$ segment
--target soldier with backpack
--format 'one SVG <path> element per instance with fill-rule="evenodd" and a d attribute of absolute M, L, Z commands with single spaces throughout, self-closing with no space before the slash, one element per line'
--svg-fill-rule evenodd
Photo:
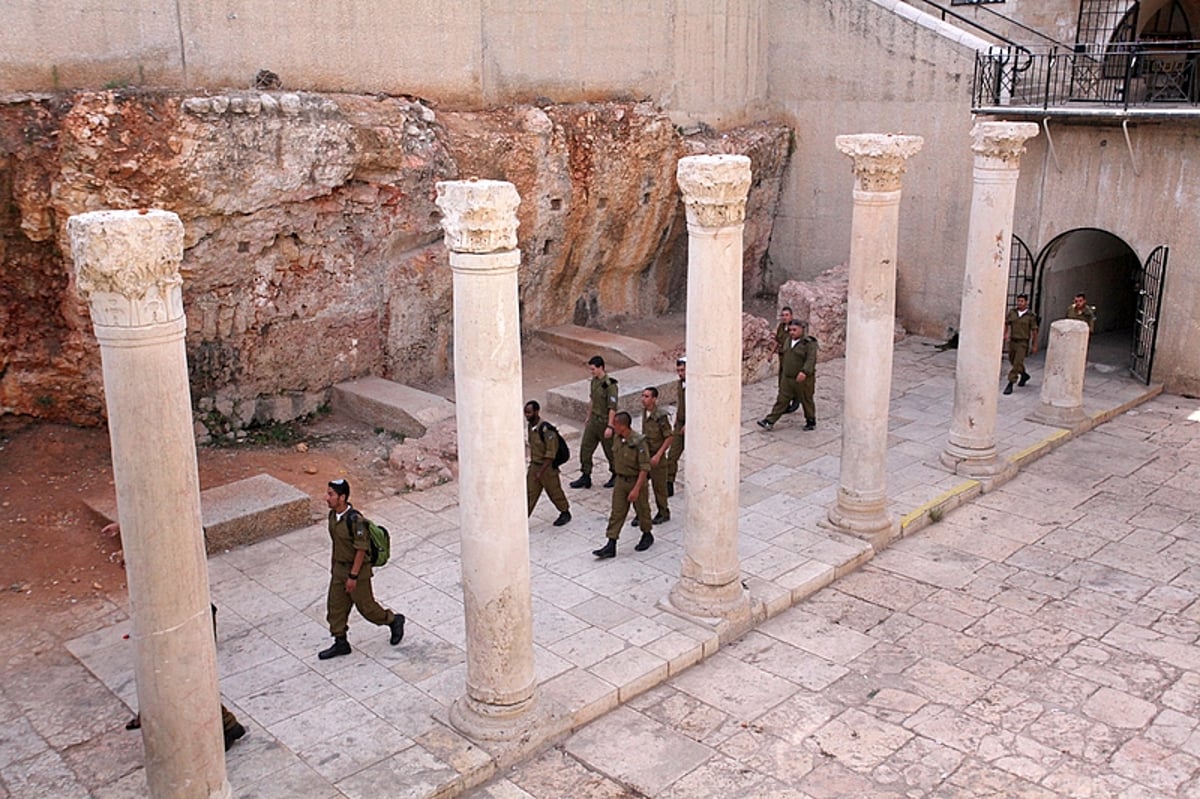
<path fill-rule="evenodd" d="M 350 486 L 346 479 L 335 479 L 328 483 L 326 501 L 329 508 L 328 525 L 332 543 L 331 578 L 327 596 L 327 619 L 334 642 L 332 646 L 318 653 L 318 658 L 324 660 L 350 654 L 352 650 L 347 638 L 350 608 L 354 606 L 365 619 L 377 625 L 390 627 L 390 645 L 398 645 L 404 636 L 405 616 L 383 607 L 375 600 L 371 585 L 373 562 L 378 563 L 380 559 L 373 553 L 382 549 L 372 546 L 373 529 L 371 523 L 349 504 Z M 375 526 L 383 534 L 380 543 L 386 544 L 386 532 Z"/>
<path fill-rule="evenodd" d="M 524 415 L 528 425 L 528 440 L 530 452 L 530 459 L 527 475 L 528 514 L 531 514 L 544 489 L 553 504 L 560 512 L 558 518 L 553 522 L 553 526 L 563 526 L 571 520 L 569 504 L 560 482 L 559 469 L 570 457 L 566 443 L 553 425 L 540 419 L 540 404 L 534 399 L 524 405 Z"/>

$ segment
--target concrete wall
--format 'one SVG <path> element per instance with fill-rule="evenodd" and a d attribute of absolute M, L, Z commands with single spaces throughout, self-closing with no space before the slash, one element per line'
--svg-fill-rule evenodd
<path fill-rule="evenodd" d="M 1167 245 L 1170 249 L 1152 378 L 1174 393 L 1200 394 L 1200 349 L 1194 345 L 1200 338 L 1200 282 L 1195 276 L 1200 253 L 1200 131 L 1191 123 L 1142 124 L 1130 127 L 1131 155 L 1120 126 L 1049 125 L 1057 163 L 1044 135 L 1030 141 L 1019 184 L 1017 231 L 1036 252 L 1060 234 L 1078 228 L 1099 228 L 1122 238 L 1143 262 L 1158 245 Z"/>
<path fill-rule="evenodd" d="M 0 92 L 148 85 L 195 89 L 248 88 L 260 68 L 277 72 L 288 90 L 378 92 L 424 96 L 444 104 L 487 105 L 545 97 L 562 102 L 622 96 L 653 101 L 671 110 L 678 120 L 701 119 L 713 125 L 747 121 L 766 90 L 766 30 L 761 0 L 579 0 L 567 4 L 542 0 L 90 0 L 5 0 L 0 28 Z"/>
<path fill-rule="evenodd" d="M 796 129 L 796 150 L 790 163 L 770 251 L 774 281 L 809 278 L 848 259 L 853 181 L 850 160 L 834 149 L 834 137 L 839 134 L 900 132 L 925 136 L 924 150 L 911 159 L 903 184 L 898 266 L 898 314 L 909 329 L 940 337 L 949 325 L 957 326 L 971 191 L 970 89 L 975 52 L 865 0 L 769 0 L 770 100 L 779 115 Z"/>

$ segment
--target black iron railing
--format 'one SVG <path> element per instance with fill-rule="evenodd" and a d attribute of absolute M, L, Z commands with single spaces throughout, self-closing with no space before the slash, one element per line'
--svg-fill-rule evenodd
<path fill-rule="evenodd" d="M 975 112 L 1022 109 L 1047 111 L 1094 108 L 1120 110 L 1200 110 L 1200 42 L 1186 42 L 1164 47 L 1157 43 L 1138 43 L 1114 45 L 1100 51 L 1079 51 L 1055 48 L 1043 51 L 996 47 L 977 54 L 972 103 Z"/>

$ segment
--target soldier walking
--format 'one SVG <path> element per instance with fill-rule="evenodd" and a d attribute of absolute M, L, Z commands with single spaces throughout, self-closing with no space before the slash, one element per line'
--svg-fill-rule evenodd
<path fill-rule="evenodd" d="M 815 369 L 819 343 L 814 337 L 805 335 L 805 323 L 793 318 L 789 323 L 789 339 L 782 352 L 782 368 L 776 402 L 767 416 L 756 423 L 765 430 L 771 430 L 793 401 L 797 401 L 804 411 L 806 419 L 805 431 L 815 430 L 816 420 L 814 396 L 815 384 Z"/>
<path fill-rule="evenodd" d="M 646 486 L 650 467 L 650 457 L 644 436 L 631 431 L 631 416 L 622 410 L 614 415 L 613 425 L 617 440 L 614 446 L 614 465 L 615 475 L 611 509 L 606 532 L 607 544 L 591 553 L 599 559 L 613 558 L 616 554 L 616 544 L 628 513 L 630 505 L 634 506 L 642 536 L 634 550 L 643 552 L 653 544 L 654 538 L 651 532 L 651 520 Z"/>
<path fill-rule="evenodd" d="M 530 459 L 527 474 L 527 493 L 528 515 L 531 515 L 543 489 L 560 513 L 552 525 L 563 526 L 571 520 L 569 504 L 561 485 L 558 467 L 553 464 L 558 451 L 559 432 L 551 425 L 540 419 L 540 404 L 534 399 L 524 405 L 524 415 L 527 422 Z"/>
<path fill-rule="evenodd" d="M 569 484 L 571 488 L 590 488 L 592 483 L 593 454 L 598 444 L 602 446 L 611 473 L 613 469 L 613 446 L 612 437 L 614 433 L 613 418 L 616 411 L 618 395 L 617 380 L 607 375 L 603 358 L 596 354 L 586 364 L 591 376 L 589 416 L 584 428 L 580 449 L 581 476 Z M 606 489 L 614 484 L 614 477 L 610 473 L 610 478 L 605 484 Z"/>

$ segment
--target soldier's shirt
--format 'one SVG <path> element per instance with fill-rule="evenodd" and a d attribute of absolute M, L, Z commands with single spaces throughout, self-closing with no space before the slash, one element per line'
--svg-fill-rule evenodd
<path fill-rule="evenodd" d="M 590 412 L 592 416 L 600 417 L 607 420 L 609 410 L 617 410 L 617 382 L 615 378 L 607 375 L 602 378 L 591 378 L 590 387 Z"/>
<path fill-rule="evenodd" d="M 642 426 L 642 433 L 646 438 L 649 451 L 652 457 L 672 433 L 669 415 L 661 408 L 655 408 L 654 411 L 643 409 Z"/>
<path fill-rule="evenodd" d="M 632 431 L 628 438 L 622 438 L 618 436 L 613 455 L 614 474 L 624 477 L 637 477 L 639 471 L 650 472 L 650 458 L 646 438 L 638 433 Z"/>
<path fill-rule="evenodd" d="M 1006 318 L 1006 323 L 1010 329 L 1010 340 L 1018 341 L 1029 340 L 1032 336 L 1033 329 L 1037 327 L 1037 320 L 1032 311 L 1026 310 L 1023 314 L 1014 309 L 1010 309 Z"/>

